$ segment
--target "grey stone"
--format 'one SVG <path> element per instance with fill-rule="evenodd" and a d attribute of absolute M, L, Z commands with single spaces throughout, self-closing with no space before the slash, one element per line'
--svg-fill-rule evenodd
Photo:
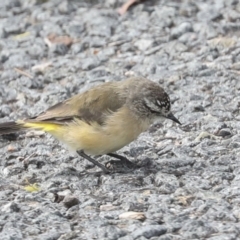
<path fill-rule="evenodd" d="M 189 22 L 184 22 L 182 23 L 178 26 L 172 29 L 171 32 L 171 38 L 174 39 L 178 38 L 187 32 L 189 32 L 193 31 L 193 28 L 191 23 Z"/>
<path fill-rule="evenodd" d="M 167 194 L 175 192 L 175 190 L 179 187 L 179 183 L 177 179 L 174 175 L 171 175 L 160 172 L 158 172 L 155 176 L 155 184 L 159 189 L 160 192 L 163 193 Z"/>
<path fill-rule="evenodd" d="M 13 202 L 8 204 L 7 204 L 3 206 L 2 205 L 1 211 L 4 212 L 10 213 L 13 212 L 19 212 L 20 210 L 19 206 L 15 203 Z"/>
<path fill-rule="evenodd" d="M 5 99 L 7 102 L 16 100 L 17 96 L 17 91 L 14 89 L 9 89 L 9 91 L 6 91 L 6 99 Z"/>
<path fill-rule="evenodd" d="M 107 26 L 109 25 L 103 23 L 103 24 L 92 25 L 90 29 L 90 30 L 89 34 L 95 36 L 106 37 L 110 37 L 112 33 L 111 26 Z"/>
<path fill-rule="evenodd" d="M 82 65 L 82 69 L 85 70 L 91 70 L 97 67 L 98 65 L 99 67 L 99 61 L 97 59 L 93 58 L 86 58 L 88 59 L 84 59 L 84 61 Z"/>
<path fill-rule="evenodd" d="M 199 3 L 201 4 L 198 4 L 198 6 L 200 9 L 200 10 L 197 14 L 197 16 L 198 20 L 202 21 L 202 20 L 207 22 L 208 21 L 214 20 L 219 18 L 221 17 L 221 13 L 219 12 L 219 8 L 218 10 L 215 6 L 211 6 L 206 4 Z"/>
<path fill-rule="evenodd" d="M 2 231 L 1 229 L 0 238 L 3 239 L 9 240 L 14 239 L 19 240 L 23 239 L 23 236 L 20 229 L 15 225 L 17 224 L 13 224 L 10 222 L 6 222 L 4 225 Z"/>
<path fill-rule="evenodd" d="M 66 1 L 62 1 L 60 5 L 58 6 L 59 12 L 63 14 L 67 14 L 71 13 L 74 9 L 73 4 L 72 5 L 71 1 L 65 0 Z"/>
<path fill-rule="evenodd" d="M 202 238 L 203 238 L 215 233 L 216 231 L 208 222 L 199 220 L 195 220 L 187 222 L 186 223 L 186 224 L 182 227 L 180 231 L 181 231 L 182 235 L 185 239 Z M 186 231 L 184 230 L 189 229 Z"/>
<path fill-rule="evenodd" d="M 63 202 L 64 206 L 68 208 L 69 208 L 78 204 L 79 204 L 79 202 L 78 198 L 77 198 L 74 196 L 68 195 L 64 197 Z"/>
<path fill-rule="evenodd" d="M 161 236 L 157 239 L 160 240 L 183 240 L 185 239 L 180 236 L 176 236 L 175 234 L 166 234 Z"/>
<path fill-rule="evenodd" d="M 77 22 L 73 22 L 70 26 L 66 26 L 65 29 L 67 34 L 74 38 L 78 38 L 82 37 L 83 34 L 85 29 L 84 24 Z"/>
<path fill-rule="evenodd" d="M 10 112 L 11 114 L 12 109 L 7 105 L 4 104 L 0 106 L 0 115 L 2 118 L 6 116 L 9 116 Z"/>
<path fill-rule="evenodd" d="M 136 230 L 132 233 L 133 239 L 137 239 L 142 236 L 146 237 L 147 239 L 151 238 L 155 236 L 159 236 L 165 234 L 167 232 L 167 228 L 165 226 L 157 225 L 147 225 L 149 226 L 144 226 Z"/>
<path fill-rule="evenodd" d="M 96 48 L 105 46 L 106 44 L 105 40 L 104 40 L 100 37 L 92 37 L 90 43 L 89 42 L 90 47 L 92 47 Z"/>
<path fill-rule="evenodd" d="M 230 233 L 226 234 L 228 233 L 224 234 L 216 234 L 216 236 L 214 236 L 207 238 L 210 240 L 230 240 L 233 239 L 231 240 L 236 239 L 239 237 L 235 234 L 230 234 L 232 233 L 228 234 Z"/>
<path fill-rule="evenodd" d="M 109 226 L 105 227 L 101 229 L 99 229 L 99 239 L 104 239 L 104 238 L 112 240 L 116 240 L 125 235 L 126 235 L 126 232 L 117 227 L 113 226 Z"/>
<path fill-rule="evenodd" d="M 40 234 L 37 236 L 41 239 L 52 240 L 59 239 L 61 235 L 61 233 L 60 233 L 55 230 L 52 230 L 48 231 L 46 233 Z"/>
<path fill-rule="evenodd" d="M 127 235 L 123 237 L 118 238 L 120 239 L 118 240 L 133 240 L 135 238 L 131 237 L 133 236 Z"/>
<path fill-rule="evenodd" d="M 15 24 L 9 24 L 9 25 L 4 27 L 4 32 L 5 30 L 6 35 L 17 34 L 21 33 L 21 28 L 19 24 L 18 26 L 15 22 Z"/>
<path fill-rule="evenodd" d="M 64 44 L 53 44 L 50 49 L 51 51 L 51 52 L 61 55 L 65 55 L 68 51 L 68 47 Z"/>
<path fill-rule="evenodd" d="M 139 50 L 144 51 L 148 49 L 153 43 L 154 42 L 150 39 L 141 39 L 137 41 L 134 43 L 134 47 L 135 45 Z"/>

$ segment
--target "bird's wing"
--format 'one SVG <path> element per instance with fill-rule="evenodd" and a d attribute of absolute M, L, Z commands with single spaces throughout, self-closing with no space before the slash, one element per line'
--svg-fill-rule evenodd
<path fill-rule="evenodd" d="M 125 97 L 118 92 L 116 87 L 117 83 L 112 82 L 110 83 L 106 83 L 95 87 L 83 93 L 74 96 L 66 100 L 51 107 L 46 111 L 39 115 L 31 119 L 31 121 L 52 121 L 58 123 L 64 124 L 76 118 L 80 119 L 88 123 L 94 122 L 100 124 L 100 125 L 104 124 L 106 118 L 114 112 L 115 112 L 125 104 L 126 100 L 126 95 Z"/>

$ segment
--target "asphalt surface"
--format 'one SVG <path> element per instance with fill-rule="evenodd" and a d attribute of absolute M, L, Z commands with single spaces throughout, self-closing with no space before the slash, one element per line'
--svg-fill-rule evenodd
<path fill-rule="evenodd" d="M 143 1 L 133 6 L 122 17 L 116 11 L 125 1 L 109 0 L 104 1 L 16 0 L 1 0 L 0 5 L 0 122 L 33 116 L 45 110 L 54 104 L 97 84 L 108 81 L 119 81 L 130 76 L 143 76 L 161 84 L 172 99 L 172 111 L 182 123 L 181 127 L 168 120 L 153 126 L 135 141 L 118 152 L 137 164 L 142 164 L 142 168 L 126 173 L 104 174 L 96 167 L 72 153 L 49 135 L 36 131 L 9 136 L 0 140 L 0 239 L 7 240 L 34 239 L 63 240 L 70 239 L 169 240 L 196 239 L 229 240 L 240 239 L 240 79 L 240 4 L 237 0 L 181 1 Z M 104 156 L 102 161 L 108 161 L 109 157 Z"/>

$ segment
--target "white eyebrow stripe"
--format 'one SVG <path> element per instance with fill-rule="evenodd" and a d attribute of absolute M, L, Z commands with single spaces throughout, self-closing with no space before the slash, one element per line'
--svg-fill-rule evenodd
<path fill-rule="evenodd" d="M 165 101 L 161 101 L 157 100 L 157 103 L 160 105 L 166 105 L 168 103 Z"/>
<path fill-rule="evenodd" d="M 165 106 L 166 104 L 166 102 L 161 101 L 157 100 L 157 102 L 159 105 L 160 106 Z"/>

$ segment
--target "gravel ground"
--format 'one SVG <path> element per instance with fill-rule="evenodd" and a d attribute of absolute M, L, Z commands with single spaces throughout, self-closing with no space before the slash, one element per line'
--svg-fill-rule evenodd
<path fill-rule="evenodd" d="M 0 239 L 8 240 L 33 239 L 63 240 L 72 239 L 117 239 L 121 240 L 146 239 L 173 240 L 190 239 L 233 240 L 240 239 L 240 98 L 240 21 L 240 5 L 237 0 L 179 1 L 166 0 L 144 1 L 131 7 L 125 15 L 119 16 L 116 10 L 125 1 L 109 0 L 80 1 L 40 0 L 0 0 L 0 122 L 36 115 L 56 103 L 101 82 L 110 81 L 117 81 L 133 75 L 143 76 L 160 83 L 169 94 L 173 103 L 173 112 L 183 125 L 179 126 L 169 121 L 152 126 L 149 131 L 141 135 L 138 140 L 119 151 L 135 163 L 147 165 L 131 173 L 102 174 L 99 169 L 70 152 L 49 135 L 35 131 L 10 136 L 0 141 Z"/>

